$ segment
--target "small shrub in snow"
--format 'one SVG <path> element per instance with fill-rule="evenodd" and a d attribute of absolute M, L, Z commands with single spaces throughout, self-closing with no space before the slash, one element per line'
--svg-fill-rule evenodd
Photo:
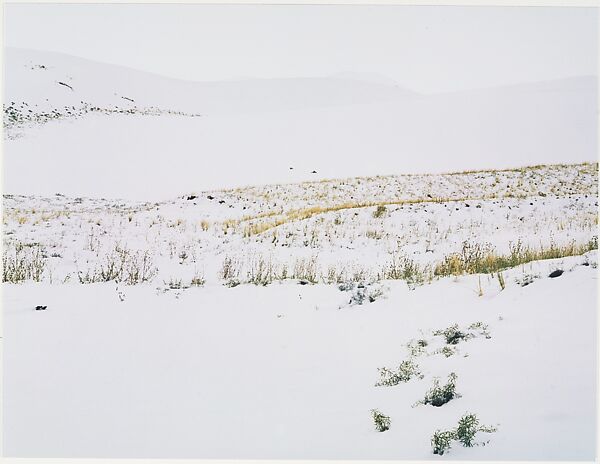
<path fill-rule="evenodd" d="M 488 329 L 488 325 L 480 321 L 476 322 L 475 322 L 468 326 L 468 330 L 478 331 L 480 335 L 484 336 L 487 340 L 491 338 L 491 336 Z"/>
<path fill-rule="evenodd" d="M 444 336 L 446 343 L 450 345 L 454 345 L 458 344 L 462 340 L 467 340 L 473 336 L 460 330 L 458 324 L 455 324 L 445 329 L 439 330 L 432 332 L 436 336 Z"/>
<path fill-rule="evenodd" d="M 40 282 L 46 270 L 46 262 L 43 251 L 39 245 L 35 244 L 29 245 L 20 243 L 16 243 L 13 248 L 5 249 L 3 256 L 3 282 L 20 283 L 26 280 L 32 280 L 36 282 Z"/>
<path fill-rule="evenodd" d="M 465 447 L 473 447 L 475 434 L 479 432 L 491 433 L 496 431 L 496 428 L 487 426 L 481 426 L 476 415 L 474 414 L 467 413 L 460 419 L 457 427 L 455 430 L 456 439 L 461 442 Z"/>
<path fill-rule="evenodd" d="M 165 286 L 170 290 L 176 290 L 185 289 L 189 287 L 185 285 L 184 286 L 182 279 L 178 279 L 172 278 L 168 282 L 164 282 Z"/>
<path fill-rule="evenodd" d="M 241 263 L 236 259 L 228 256 L 227 255 L 223 261 L 219 275 L 220 278 L 226 281 L 237 280 L 241 271 Z"/>
<path fill-rule="evenodd" d="M 378 432 L 383 432 L 389 430 L 391 425 L 391 421 L 390 417 L 385 415 L 376 409 L 372 409 L 371 412 L 375 427 Z"/>
<path fill-rule="evenodd" d="M 313 257 L 304 259 L 306 258 L 297 259 L 294 264 L 293 273 L 292 279 L 304 280 L 310 283 L 314 284 L 318 282 L 318 277 L 319 273 L 317 259 L 314 255 Z"/>
<path fill-rule="evenodd" d="M 454 431 L 444 431 L 436 430 L 432 438 L 431 442 L 433 450 L 433 454 L 442 455 L 451 448 L 451 443 L 455 436 Z"/>
<path fill-rule="evenodd" d="M 275 275 L 271 259 L 267 260 L 264 257 L 260 256 L 251 261 L 249 269 L 247 273 L 247 278 L 248 282 L 257 285 L 265 286 L 273 282 Z"/>
<path fill-rule="evenodd" d="M 477 417 L 473 414 L 467 413 L 459 420 L 458 425 L 454 430 L 444 431 L 437 430 L 432 437 L 431 442 L 434 454 L 442 455 L 450 449 L 452 441 L 456 440 L 466 447 L 471 447 L 475 445 L 474 439 L 477 432 L 492 433 L 498 429 L 488 426 L 481 426 Z"/>
<path fill-rule="evenodd" d="M 384 367 L 378 369 L 380 375 L 380 379 L 374 386 L 394 386 L 400 383 L 409 381 L 414 377 L 423 378 L 418 365 L 412 360 L 405 360 L 400 365 L 396 371 Z"/>
<path fill-rule="evenodd" d="M 347 273 L 345 266 L 338 270 L 338 267 L 334 265 L 330 265 L 327 269 L 327 272 L 322 275 L 322 279 L 325 283 L 330 284 L 341 284 L 348 283 L 352 284 L 352 282 L 348 282 Z"/>
<path fill-rule="evenodd" d="M 438 378 L 434 379 L 434 385 L 426 394 L 423 400 L 416 403 L 416 405 L 421 404 L 429 404 L 436 407 L 440 407 L 452 400 L 461 396 L 455 391 L 456 387 L 456 381 L 457 377 L 455 373 L 451 373 L 448 378 L 448 382 L 444 386 L 440 386 Z"/>
<path fill-rule="evenodd" d="M 406 346 L 408 349 L 411 356 L 419 356 L 425 352 L 425 348 L 429 345 L 427 341 L 423 339 L 418 339 L 420 340 L 411 340 Z"/>
<path fill-rule="evenodd" d="M 366 302 L 372 303 L 384 295 L 383 289 L 379 286 L 372 287 L 359 284 L 354 291 L 351 296 L 349 303 L 351 306 L 364 304 Z"/>
<path fill-rule="evenodd" d="M 373 217 L 375 218 L 379 218 L 384 217 L 387 213 L 387 207 L 386 209 L 385 205 L 379 205 L 373 213 Z"/>
<path fill-rule="evenodd" d="M 442 354 L 446 357 L 449 357 L 457 353 L 457 348 L 454 346 L 445 345 L 445 346 L 439 349 L 434 351 L 432 354 Z"/>
<path fill-rule="evenodd" d="M 190 285 L 193 286 L 199 287 L 204 285 L 205 283 L 205 279 L 203 275 L 197 273 L 191 280 Z"/>
<path fill-rule="evenodd" d="M 535 280 L 541 276 L 539 274 L 535 274 L 523 273 L 524 274 L 520 277 L 515 278 L 515 282 L 522 287 L 529 285 L 535 281 L 533 280 Z"/>
<path fill-rule="evenodd" d="M 405 280 L 411 289 L 418 285 L 422 285 L 426 280 L 430 279 L 430 271 L 426 268 L 422 268 L 411 259 L 405 256 L 393 255 L 390 261 L 384 265 L 378 276 L 383 280 Z"/>
<path fill-rule="evenodd" d="M 347 282 L 343 282 L 338 285 L 338 289 L 341 291 L 349 291 L 353 289 L 355 285 L 355 283 L 351 281 L 345 281 Z"/>
<path fill-rule="evenodd" d="M 111 281 L 122 282 L 131 285 L 147 282 L 152 280 L 156 274 L 157 270 L 154 266 L 150 253 L 147 251 L 138 251 L 134 252 L 117 244 L 112 252 L 105 256 L 104 260 L 96 268 L 87 270 L 85 274 L 78 272 L 80 283 L 86 284 Z"/>
<path fill-rule="evenodd" d="M 442 276 L 483 273 L 487 274 L 515 267 L 522 264 L 540 260 L 561 258 L 569 256 L 576 256 L 584 254 L 589 251 L 597 249 L 597 236 L 587 242 L 578 244 L 574 241 L 565 245 L 557 245 L 551 242 L 550 246 L 534 249 L 524 246 L 520 240 L 510 245 L 510 254 L 500 255 L 495 252 L 493 246 L 489 244 L 481 244 L 464 241 L 460 252 L 451 254 L 445 257 L 444 261 L 435 266 L 433 275 Z"/>

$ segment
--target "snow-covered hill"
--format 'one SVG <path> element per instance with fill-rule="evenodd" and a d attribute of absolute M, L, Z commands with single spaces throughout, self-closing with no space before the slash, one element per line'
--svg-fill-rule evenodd
<path fill-rule="evenodd" d="M 326 78 L 190 83 L 52 53 L 8 49 L 5 66 L 3 240 L 3 453 L 9 457 L 102 458 L 330 459 L 438 459 L 493 460 L 593 460 L 596 449 L 597 253 L 598 243 L 598 165 L 596 159 L 596 81 L 588 77 L 442 95 L 416 95 L 378 76 L 347 74 Z M 392 420 L 388 430 L 378 431 L 373 409 Z"/>
<path fill-rule="evenodd" d="M 422 96 L 390 84 L 345 77 L 191 83 L 52 53 L 7 49 L 5 67 L 5 102 L 28 114 L 55 110 L 60 116 L 43 125 L 25 123 L 8 131 L 16 137 L 5 141 L 4 188 L 6 193 L 51 195 L 58 192 L 76 196 L 95 196 L 140 199 L 160 199 L 187 191 L 266 183 L 414 172 L 442 172 L 450 170 L 518 166 L 525 164 L 594 161 L 597 147 L 596 78 L 586 77 L 478 91 Z M 84 104 L 112 112 L 80 110 Z M 137 108 L 133 115 L 119 113 Z M 67 110 L 81 116 L 69 117 Z M 159 109 L 144 114 L 148 108 Z"/>

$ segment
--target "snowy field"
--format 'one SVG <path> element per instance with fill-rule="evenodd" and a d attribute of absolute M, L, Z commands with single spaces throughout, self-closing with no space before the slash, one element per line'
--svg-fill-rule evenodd
<path fill-rule="evenodd" d="M 387 84 L 343 78 L 186 83 L 50 53 L 9 50 L 4 112 L 3 281 L 3 448 L 7 457 L 290 459 L 593 460 L 596 454 L 598 164 L 594 162 L 596 82 L 583 78 L 459 94 L 424 96 Z M 450 155 L 433 167 L 426 158 L 441 147 Z M 520 126 L 533 119 L 517 150 L 514 145 Z M 466 137 L 476 120 L 481 131 Z M 426 135 L 434 123 L 440 138 Z M 422 156 L 399 157 L 418 148 Z M 327 153 L 348 153 L 343 161 Z M 498 120 L 512 121 L 499 131 Z M 471 413 L 480 422 L 465 424 Z M 451 161 L 458 152 L 463 166 Z M 364 150 L 374 151 L 365 163 Z"/>

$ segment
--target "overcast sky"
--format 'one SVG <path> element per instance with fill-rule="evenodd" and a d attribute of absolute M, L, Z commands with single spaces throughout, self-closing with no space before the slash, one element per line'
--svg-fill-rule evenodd
<path fill-rule="evenodd" d="M 216 80 L 249 77 L 267 78 L 333 75 L 337 73 L 373 73 L 387 77 L 408 88 L 425 93 L 469 89 L 582 75 L 595 75 L 597 70 L 597 8 L 349 6 L 123 4 L 84 5 L 68 4 L 4 4 L 4 46 L 50 50 L 190 80 Z"/>

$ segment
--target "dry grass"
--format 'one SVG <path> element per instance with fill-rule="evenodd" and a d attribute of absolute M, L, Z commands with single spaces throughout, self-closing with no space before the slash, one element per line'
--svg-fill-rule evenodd
<path fill-rule="evenodd" d="M 523 246 L 520 241 L 512 245 L 510 253 L 505 255 L 495 253 L 491 246 L 464 242 L 461 252 L 451 254 L 445 258 L 443 262 L 435 266 L 433 275 L 442 276 L 485 273 L 484 274 L 494 273 L 534 261 L 562 258 L 572 256 L 578 256 L 592 250 L 597 250 L 598 246 L 597 238 L 595 235 L 590 241 L 578 244 L 574 241 L 566 245 L 557 245 L 553 243 L 548 247 L 541 247 L 537 249 Z"/>
<path fill-rule="evenodd" d="M 16 283 L 20 283 L 27 280 L 32 280 L 36 282 L 40 282 L 46 270 L 46 261 L 43 251 L 39 245 L 35 244 L 28 245 L 20 243 L 16 243 L 13 247 L 5 247 L 2 260 L 3 282 Z"/>

